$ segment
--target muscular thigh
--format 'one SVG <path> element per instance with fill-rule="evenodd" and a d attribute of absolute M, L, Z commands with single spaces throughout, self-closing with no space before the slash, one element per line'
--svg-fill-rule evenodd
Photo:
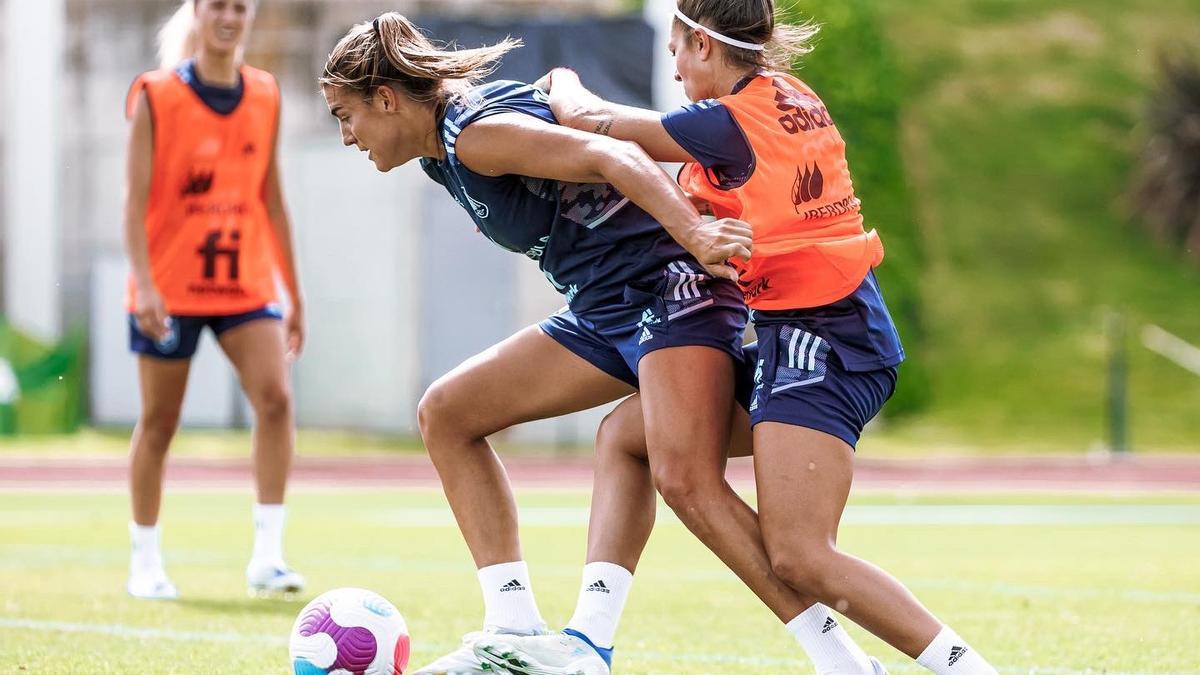
<path fill-rule="evenodd" d="M 613 448 L 643 459 L 647 456 L 644 418 L 640 393 L 623 400 L 602 422 L 604 433 L 598 435 L 596 451 L 598 454 L 610 448 L 599 445 L 602 439 Z M 730 437 L 728 457 L 744 457 L 753 455 L 753 449 L 749 415 L 739 403 L 733 402 L 730 406 Z"/>
<path fill-rule="evenodd" d="M 658 350 L 643 357 L 639 365 L 642 406 L 651 466 L 665 462 L 680 462 L 693 466 L 706 466 L 711 469 L 722 468 L 730 437 L 730 414 L 733 391 L 734 364 L 731 356 L 723 350 L 700 346 L 686 346 Z"/>
<path fill-rule="evenodd" d="M 779 547 L 815 543 L 834 543 L 851 484 L 853 473 L 853 450 L 842 440 L 820 430 L 776 422 L 763 422 L 754 426 L 755 466 L 756 484 L 761 527 L 769 550 Z"/>
<path fill-rule="evenodd" d="M 263 318 L 244 323 L 223 331 L 216 338 L 236 370 L 247 394 L 251 396 L 261 392 L 283 392 L 290 386 L 286 355 L 286 345 L 284 328 L 279 320 L 272 318 Z"/>
<path fill-rule="evenodd" d="M 604 404 L 633 393 L 633 387 L 598 368 L 546 335 L 537 326 L 532 326 L 468 359 L 435 382 L 427 393 L 423 405 L 433 406 L 441 415 L 453 415 L 456 423 L 476 435 L 486 435 L 520 423 L 559 416 Z"/>
<path fill-rule="evenodd" d="M 138 361 L 138 371 L 143 413 L 144 418 L 159 418 L 163 417 L 173 420 L 179 415 L 186 389 L 191 361 L 187 359 L 165 359 L 152 356 L 140 355 Z"/>

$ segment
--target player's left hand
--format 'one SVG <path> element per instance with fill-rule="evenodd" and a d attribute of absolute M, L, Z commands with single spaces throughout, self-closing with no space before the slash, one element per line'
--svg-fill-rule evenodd
<path fill-rule="evenodd" d="M 296 360 L 302 352 L 306 335 L 303 305 L 294 304 L 290 309 L 285 319 L 286 339 L 287 350 L 286 355 L 289 361 Z"/>

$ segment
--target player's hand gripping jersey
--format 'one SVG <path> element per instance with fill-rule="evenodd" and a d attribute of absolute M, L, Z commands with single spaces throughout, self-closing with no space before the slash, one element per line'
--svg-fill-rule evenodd
<path fill-rule="evenodd" d="M 226 115 L 211 108 L 184 78 L 195 73 L 183 67 L 151 71 L 138 76 L 130 90 L 126 109 L 131 117 L 141 91 L 147 94 L 153 125 L 153 170 L 145 223 L 153 279 L 171 315 L 231 315 L 258 309 L 275 300 L 276 245 L 265 206 L 264 188 L 274 149 L 280 94 L 271 74 L 243 65 L 240 70 L 244 89 L 240 102 Z M 130 279 L 128 305 L 131 312 L 136 305 L 135 289 Z"/>

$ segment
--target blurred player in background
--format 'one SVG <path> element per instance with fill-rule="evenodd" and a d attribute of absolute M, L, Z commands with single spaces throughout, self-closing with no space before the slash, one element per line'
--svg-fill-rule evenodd
<path fill-rule="evenodd" d="M 518 82 L 500 81 L 474 86 L 516 42 L 460 51 L 439 50 L 400 14 L 390 13 L 355 27 L 334 47 L 321 80 L 331 114 L 339 120 L 343 143 L 363 150 L 382 172 L 419 158 L 424 172 L 447 189 L 489 240 L 537 261 L 548 280 L 566 296 L 568 307 L 458 366 L 431 386 L 418 406 L 421 431 L 459 525 L 479 569 L 487 633 L 540 634 L 547 629 L 535 602 L 519 541 L 516 506 L 503 466 L 485 438 L 515 424 L 562 415 L 612 401 L 640 388 L 650 452 L 663 467 L 696 488 L 676 505 L 685 513 L 703 513 L 704 527 L 737 533 L 738 497 L 723 479 L 721 462 L 728 440 L 735 362 L 740 360 L 746 309 L 725 261 L 734 255 L 748 256 L 746 224 L 730 219 L 706 223 L 678 186 L 636 145 L 557 126 L 543 92 Z M 473 633 L 458 650 L 415 672 L 422 674 L 499 672 L 496 666 L 482 662 L 472 646 L 482 635 Z M 573 667 L 579 672 L 608 672 L 606 650 L 587 648 Z M 733 557 L 746 542 L 734 538 L 720 551 Z M 791 592 L 782 582 L 765 580 L 781 591 Z M 766 566 L 751 574 L 771 575 Z"/>
<path fill-rule="evenodd" d="M 821 647 L 845 635 L 824 604 L 801 610 L 800 593 L 833 607 L 936 674 L 991 675 L 997 671 L 951 629 L 943 625 L 893 576 L 836 548 L 837 530 L 852 480 L 854 450 L 863 428 L 893 393 L 903 350 L 872 269 L 883 260 L 883 247 L 874 231 L 865 231 L 845 158 L 845 144 L 826 106 L 806 84 L 785 73 L 794 58 L 809 52 L 818 27 L 776 25 L 772 0 L 679 0 L 669 43 L 679 80 L 692 104 L 664 114 L 608 103 L 586 91 L 571 70 L 555 70 L 547 80 L 553 112 L 564 125 L 638 143 L 656 160 L 685 163 L 678 181 L 698 201 L 707 202 L 715 215 L 747 220 L 753 229 L 753 254 L 748 263 L 733 261 L 759 337 L 742 371 L 752 393 L 735 411 L 734 454 L 749 454 L 752 431 L 759 513 L 748 512 L 737 524 L 762 543 L 751 554 L 798 592 L 787 604 L 771 606 L 812 657 L 818 673 L 870 673 L 873 666 L 860 651 L 852 661 Z M 562 636 L 491 636 L 476 647 L 520 673 L 571 673 L 576 650 L 611 645 L 631 575 L 653 526 L 656 486 L 670 505 L 680 489 L 645 450 L 642 409 L 634 395 L 605 420 L 598 435 L 596 473 L 587 561 L 576 611 Z M 601 594 L 595 585 L 615 576 L 622 584 L 606 583 Z"/>
<path fill-rule="evenodd" d="M 184 2 L 160 33 L 161 69 L 139 75 L 129 92 L 128 111 L 131 121 L 124 230 L 131 271 L 128 302 L 132 352 L 137 353 L 142 406 L 131 449 L 132 551 L 128 593 L 141 598 L 175 598 L 178 592 L 163 568 L 158 524 L 165 457 L 178 424 L 192 357 L 203 328 L 210 327 L 236 371 L 255 414 L 253 449 L 257 496 L 253 553 L 246 571 L 248 587 L 255 592 L 298 592 L 304 579 L 285 565 L 282 549 L 285 488 L 295 441 L 288 360 L 299 355 L 304 339 L 303 304 L 277 162 L 280 95 L 272 75 L 242 64 L 243 48 L 256 6 L 251 0 L 198 0 Z M 277 276 L 281 276 L 289 294 L 290 310 L 284 321 L 277 299 Z"/>

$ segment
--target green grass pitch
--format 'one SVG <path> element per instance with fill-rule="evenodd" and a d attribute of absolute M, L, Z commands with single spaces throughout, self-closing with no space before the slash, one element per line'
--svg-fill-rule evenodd
<path fill-rule="evenodd" d="M 310 591 L 295 601 L 251 599 L 245 595 L 242 573 L 252 537 L 247 491 L 168 491 L 163 516 L 165 556 L 183 598 L 175 602 L 132 601 L 123 591 L 127 560 L 126 497 L 119 492 L 9 492 L 0 495 L 0 672 L 69 673 L 289 673 L 285 639 L 303 601 L 330 587 L 359 586 L 377 591 L 397 604 L 408 620 L 414 644 L 414 668 L 454 647 L 460 634 L 478 628 L 483 612 L 472 564 L 440 492 L 433 490 L 296 490 L 291 499 L 287 545 L 290 562 L 309 577 Z M 843 548 L 887 567 L 1005 672 L 1200 673 L 1200 564 L 1200 495 L 1062 495 L 1012 494 L 937 497 L 923 494 L 869 493 L 855 496 L 840 536 Z M 785 631 L 737 580 L 666 512 L 660 512 L 659 524 L 638 573 L 617 640 L 615 671 L 624 674 L 726 673 L 752 675 L 809 672 L 811 668 Z M 584 549 L 587 493 L 581 490 L 520 490 L 525 547 L 542 611 L 551 624 L 562 624 L 572 611 Z M 899 654 L 853 626 L 852 634 L 895 673 L 920 672 Z"/>

